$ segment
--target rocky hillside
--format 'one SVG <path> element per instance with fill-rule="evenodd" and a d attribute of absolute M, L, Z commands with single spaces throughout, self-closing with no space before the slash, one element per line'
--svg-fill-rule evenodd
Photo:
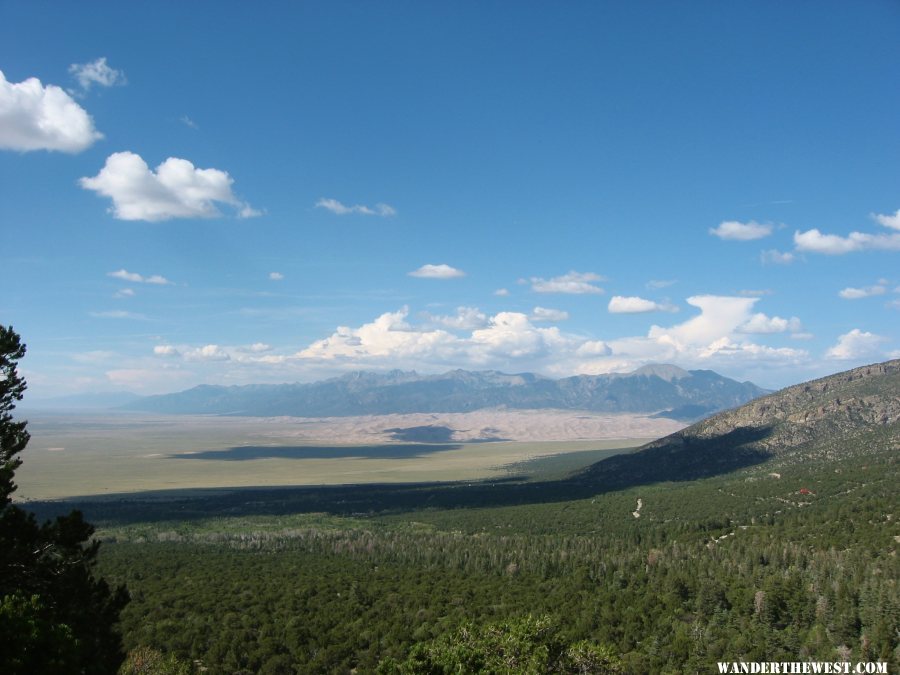
<path fill-rule="evenodd" d="M 900 359 L 855 369 L 794 386 L 754 400 L 738 408 L 717 414 L 675 433 L 643 446 L 631 454 L 614 457 L 589 468 L 584 476 L 614 484 L 637 481 L 693 479 L 776 459 L 782 464 L 869 455 L 878 452 L 900 450 Z"/>
<path fill-rule="evenodd" d="M 655 413 L 682 421 L 691 421 L 715 411 L 740 405 L 767 392 L 751 383 L 735 381 L 708 370 L 686 371 L 671 365 L 650 365 L 630 373 L 570 377 L 557 380 L 530 373 L 506 374 L 495 371 L 476 372 L 457 370 L 437 375 L 420 375 L 414 372 L 393 371 L 388 373 L 357 372 L 311 384 L 255 385 L 226 387 L 205 385 L 174 394 L 146 397 L 127 404 L 127 409 L 180 414 L 228 414 L 233 415 L 323 417 L 392 414 L 468 412 L 487 408 L 583 410 L 608 413 Z"/>
<path fill-rule="evenodd" d="M 738 429 L 767 431 L 753 444 L 769 454 L 783 454 L 813 441 L 828 440 L 830 445 L 837 439 L 870 432 L 873 427 L 894 425 L 900 421 L 900 359 L 859 368 L 794 386 L 757 399 L 739 408 L 715 415 L 683 430 L 653 443 L 649 447 L 670 446 L 695 440 L 716 438 Z"/>

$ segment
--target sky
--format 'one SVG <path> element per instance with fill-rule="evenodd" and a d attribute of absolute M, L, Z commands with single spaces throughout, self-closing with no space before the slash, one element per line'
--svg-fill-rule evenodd
<path fill-rule="evenodd" d="M 311 381 L 351 371 L 401 369 L 434 374 L 457 368 L 564 376 L 629 371 L 648 363 L 673 363 L 775 388 L 900 355 L 900 3 L 893 1 L 747 2 L 231 2 L 79 3 L 0 0 L 0 232 L 2 239 L 0 322 L 15 327 L 29 347 L 21 369 L 35 398 L 94 392 L 163 393 L 197 385 Z"/>

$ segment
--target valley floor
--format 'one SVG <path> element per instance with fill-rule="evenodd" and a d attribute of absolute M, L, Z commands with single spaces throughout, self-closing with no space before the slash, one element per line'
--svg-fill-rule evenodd
<path fill-rule="evenodd" d="M 592 450 L 616 451 L 634 447 L 683 427 L 678 421 L 641 415 L 614 415 L 552 410 L 528 411 L 490 410 L 471 413 L 395 415 L 336 418 L 273 418 L 189 416 L 34 414 L 28 418 L 32 439 L 17 475 L 19 501 L 169 490 L 290 485 L 325 485 L 470 480 L 508 476 L 511 468 L 533 459 Z"/>

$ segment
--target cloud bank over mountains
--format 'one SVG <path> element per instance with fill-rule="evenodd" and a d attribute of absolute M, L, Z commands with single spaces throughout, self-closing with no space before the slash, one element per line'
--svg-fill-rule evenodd
<path fill-rule="evenodd" d="M 506 311 L 489 316 L 473 307 L 461 307 L 450 316 L 422 315 L 422 322 L 411 321 L 408 306 L 386 313 L 358 327 L 340 326 L 331 334 L 295 351 L 279 353 L 267 347 L 264 353 L 244 346 L 206 345 L 156 345 L 155 356 L 171 360 L 228 362 L 233 367 L 246 369 L 247 381 L 271 379 L 262 376 L 269 366 L 284 380 L 307 380 L 329 373 L 359 370 L 415 369 L 421 372 L 438 372 L 455 367 L 473 370 L 493 369 L 514 372 L 531 371 L 557 376 L 628 371 L 650 363 L 673 362 L 685 367 L 719 369 L 729 372 L 749 372 L 756 368 L 803 364 L 811 358 L 807 350 L 761 344 L 758 337 L 802 331 L 802 325 L 795 316 L 788 319 L 753 311 L 760 298 L 704 295 L 687 298 L 688 304 L 700 311 L 689 319 L 669 326 L 652 325 L 647 334 L 602 341 L 589 336 L 566 332 L 555 326 L 540 326 L 535 323 L 564 319 L 553 310 L 537 307 L 531 315 Z M 831 351 L 828 358 L 847 359 L 879 345 L 883 339 L 858 330 L 844 337 Z"/>

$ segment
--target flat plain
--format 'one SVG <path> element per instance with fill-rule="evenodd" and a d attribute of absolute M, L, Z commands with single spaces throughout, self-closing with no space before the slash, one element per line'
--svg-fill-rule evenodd
<path fill-rule="evenodd" d="M 567 466 L 577 467 L 598 460 L 597 450 L 614 454 L 677 430 L 684 426 L 671 420 L 638 415 L 607 415 L 555 410 L 527 411 L 493 410 L 473 413 L 396 415 L 337 418 L 274 418 L 35 412 L 25 415 L 32 437 L 17 475 L 17 501 L 161 491 L 219 488 L 475 480 L 527 472 L 527 463 L 540 458 L 569 455 Z"/>

